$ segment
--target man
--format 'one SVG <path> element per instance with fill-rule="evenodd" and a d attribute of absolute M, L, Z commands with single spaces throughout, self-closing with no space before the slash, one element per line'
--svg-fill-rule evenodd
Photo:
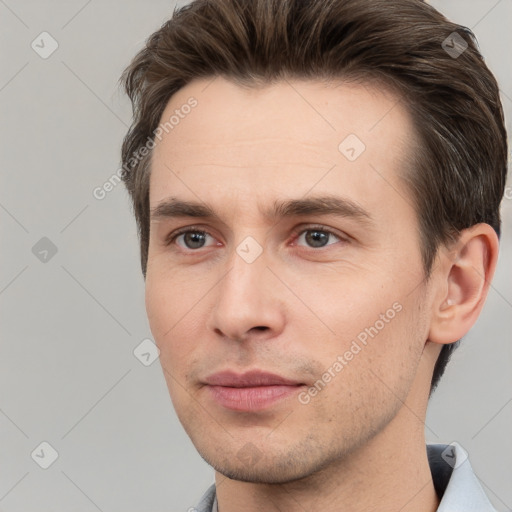
<path fill-rule="evenodd" d="M 121 77 L 134 106 L 134 122 L 123 143 L 124 180 L 132 198 L 139 231 L 148 316 L 175 411 L 201 456 L 215 469 L 215 482 L 193 510 L 229 512 L 240 511 L 491 511 L 491 506 L 460 446 L 425 445 L 424 426 L 427 404 L 454 347 L 476 321 L 484 303 L 497 261 L 500 226 L 499 205 L 504 192 L 507 157 L 506 136 L 497 83 L 481 58 L 471 34 L 419 0 L 197 0 L 179 10 L 150 39 Z"/>

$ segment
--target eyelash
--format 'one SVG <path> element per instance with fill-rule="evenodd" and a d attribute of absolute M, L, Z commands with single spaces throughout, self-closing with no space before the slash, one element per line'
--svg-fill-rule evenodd
<path fill-rule="evenodd" d="M 312 231 L 319 231 L 333 236 L 337 238 L 342 242 L 348 242 L 348 237 L 344 237 L 321 225 L 312 225 L 307 227 L 302 226 L 293 230 L 294 241 L 300 235 L 305 232 Z M 170 246 L 180 235 L 188 233 L 199 233 L 205 235 L 212 236 L 211 234 L 197 226 L 187 226 L 169 234 L 165 240 L 165 245 Z M 198 252 L 200 249 L 183 249 L 192 252 Z M 317 250 L 326 248 L 324 247 L 316 248 Z M 316 249 L 311 246 L 310 249 Z"/>

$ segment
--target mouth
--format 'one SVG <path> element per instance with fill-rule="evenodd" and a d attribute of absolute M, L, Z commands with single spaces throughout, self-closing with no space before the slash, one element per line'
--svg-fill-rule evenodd
<path fill-rule="evenodd" d="M 204 383 L 211 399 L 220 406 L 231 410 L 243 412 L 254 412 L 267 409 L 297 394 L 298 390 L 303 387 L 306 383 L 288 379 L 278 375 L 256 370 L 240 374 L 230 371 L 218 372 L 204 379 Z"/>

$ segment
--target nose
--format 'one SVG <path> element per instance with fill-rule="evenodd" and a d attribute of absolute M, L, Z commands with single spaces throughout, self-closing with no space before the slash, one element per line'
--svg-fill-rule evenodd
<path fill-rule="evenodd" d="M 214 304 L 208 324 L 208 328 L 217 334 L 231 340 L 242 341 L 255 338 L 260 340 L 269 339 L 278 335 L 283 329 L 285 318 L 285 308 L 282 302 L 284 296 L 281 284 L 274 274 L 267 266 L 265 251 L 254 261 L 248 264 L 237 252 L 233 250 L 233 255 L 229 260 L 228 269 L 215 287 L 213 296 Z"/>

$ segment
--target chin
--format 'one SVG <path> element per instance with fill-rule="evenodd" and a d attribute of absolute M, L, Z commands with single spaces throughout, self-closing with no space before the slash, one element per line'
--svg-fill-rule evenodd
<path fill-rule="evenodd" d="M 220 465 L 216 465 L 209 464 L 217 471 L 229 479 L 244 482 L 270 485 L 275 484 L 284 484 L 300 480 L 310 475 L 310 472 L 300 472 L 287 470 L 286 473 L 272 465 L 259 467 L 248 467 L 241 463 L 240 464 Z"/>
<path fill-rule="evenodd" d="M 219 473 L 230 479 L 243 482 L 263 484 L 284 484 L 298 481 L 307 478 L 321 470 L 330 463 L 316 451 L 315 456 L 307 457 L 307 453 L 293 452 L 289 454 L 275 454 L 271 456 L 264 454 L 255 447 L 250 448 L 251 442 L 237 453 L 239 454 L 213 453 L 199 452 L 200 456 Z"/>

